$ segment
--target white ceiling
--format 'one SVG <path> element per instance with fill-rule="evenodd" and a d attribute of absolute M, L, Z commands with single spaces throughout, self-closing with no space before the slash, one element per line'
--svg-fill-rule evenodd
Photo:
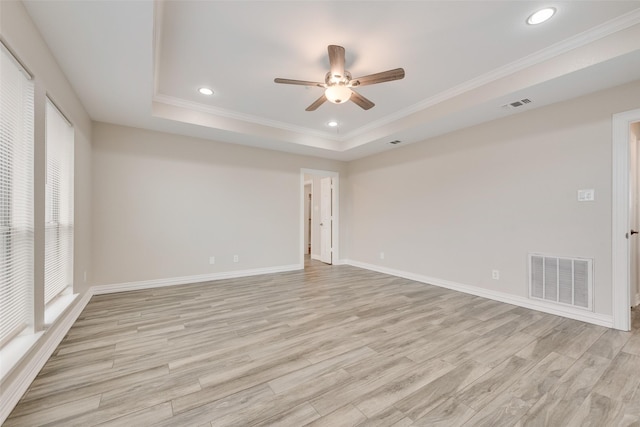
<path fill-rule="evenodd" d="M 255 1 L 62 1 L 25 1 L 26 7 L 94 121 L 101 121 L 229 142 L 344 160 L 350 160 L 393 148 L 388 142 L 397 138 L 406 144 L 471 125 L 524 111 L 640 78 L 640 1 L 629 1 Z M 403 66 L 406 79 L 359 88 L 359 92 L 377 104 L 366 112 L 352 103 L 340 105 L 326 103 L 313 113 L 304 109 L 322 94 L 321 88 L 274 84 L 274 77 L 322 81 L 329 66 L 326 47 L 334 43 L 346 48 L 346 68 L 356 77 Z M 525 24 L 525 19 L 542 6 L 554 6 L 558 11 L 553 19 L 536 27 Z M 534 102 L 518 109 L 504 109 L 502 105 L 527 97 Z M 213 97 L 205 97 L 196 91 L 203 85 L 216 91 Z M 328 128 L 327 121 L 338 120 L 339 128 Z"/>

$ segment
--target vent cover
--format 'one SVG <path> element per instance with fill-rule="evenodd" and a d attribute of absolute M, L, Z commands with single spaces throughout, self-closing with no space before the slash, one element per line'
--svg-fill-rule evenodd
<path fill-rule="evenodd" d="M 592 310 L 592 289 L 593 285 L 592 274 L 592 268 L 593 260 L 584 258 L 569 258 L 549 256 L 537 254 L 529 254 L 529 298 L 537 299 L 588 310 Z"/>
<path fill-rule="evenodd" d="M 509 103 L 502 106 L 503 109 L 510 109 L 520 107 L 524 105 L 528 104 L 532 102 L 530 99 L 526 98 L 512 102 Z"/>

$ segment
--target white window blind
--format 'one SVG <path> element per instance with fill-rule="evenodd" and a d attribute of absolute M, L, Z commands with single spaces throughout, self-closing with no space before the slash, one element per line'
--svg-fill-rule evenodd
<path fill-rule="evenodd" d="M 33 159 L 34 133 L 34 85 L 30 78 L 11 54 L 0 43 L 0 217 L 0 244 L 2 252 L 0 262 L 0 347 L 32 323 L 33 313 Z"/>
<path fill-rule="evenodd" d="M 51 101 L 47 98 L 46 113 L 46 154 L 47 162 L 45 216 L 45 305 L 72 285 L 73 279 L 73 239 L 74 221 L 73 216 L 74 138 L 74 129 Z"/>

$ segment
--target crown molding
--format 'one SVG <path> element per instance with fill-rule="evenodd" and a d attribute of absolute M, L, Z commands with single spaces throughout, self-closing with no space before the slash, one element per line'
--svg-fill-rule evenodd
<path fill-rule="evenodd" d="M 438 104 L 528 68 L 564 54 L 570 51 L 606 37 L 640 23 L 640 8 L 618 17 L 536 52 L 453 87 L 406 108 L 354 130 L 343 137 L 348 140 L 364 133 L 394 122 L 410 115 L 434 106 Z"/>
<path fill-rule="evenodd" d="M 536 52 L 441 92 L 422 101 L 341 135 L 337 135 L 291 124 L 203 104 L 164 94 L 158 92 L 159 69 L 159 60 L 161 48 L 161 33 L 162 7 L 164 0 L 156 0 L 154 12 L 154 48 L 153 57 L 154 65 L 153 80 L 154 90 L 153 101 L 170 105 L 179 108 L 200 112 L 218 117 L 236 120 L 248 123 L 320 138 L 330 142 L 347 143 L 367 133 L 393 123 L 404 118 L 501 79 L 564 54 L 621 31 L 640 23 L 640 9 L 632 11 Z M 368 140 L 357 145 L 338 149 L 324 147 L 332 151 L 342 152 L 372 142 Z"/>
<path fill-rule="evenodd" d="M 211 106 L 163 94 L 158 93 L 153 96 L 153 102 L 167 104 L 176 107 L 221 117 L 282 130 L 321 138 L 335 142 L 342 142 L 346 139 L 331 134 L 327 132 L 321 132 L 316 130 L 269 119 Z"/>

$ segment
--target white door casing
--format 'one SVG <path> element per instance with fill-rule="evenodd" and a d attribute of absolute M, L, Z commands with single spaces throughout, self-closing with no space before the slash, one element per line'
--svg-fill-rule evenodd
<path fill-rule="evenodd" d="M 332 212 L 332 177 L 326 177 L 321 179 L 320 192 L 320 242 L 320 261 L 330 264 L 332 263 L 332 227 L 333 223 Z"/>
<path fill-rule="evenodd" d="M 632 304 L 630 294 L 630 240 L 626 237 L 630 231 L 630 159 L 629 137 L 631 124 L 640 120 L 640 109 L 638 109 L 612 115 L 612 158 L 613 162 L 612 173 L 612 299 L 612 306 L 613 328 L 626 331 L 630 330 L 630 308 Z"/>
<path fill-rule="evenodd" d="M 635 234 L 638 229 L 638 145 L 633 134 L 634 138 L 629 140 L 630 158 L 630 190 L 629 194 L 630 206 L 630 228 L 635 233 L 630 235 L 629 239 L 630 241 L 630 279 L 630 306 L 635 305 L 634 297 L 638 281 L 638 251 L 639 235 Z"/>

